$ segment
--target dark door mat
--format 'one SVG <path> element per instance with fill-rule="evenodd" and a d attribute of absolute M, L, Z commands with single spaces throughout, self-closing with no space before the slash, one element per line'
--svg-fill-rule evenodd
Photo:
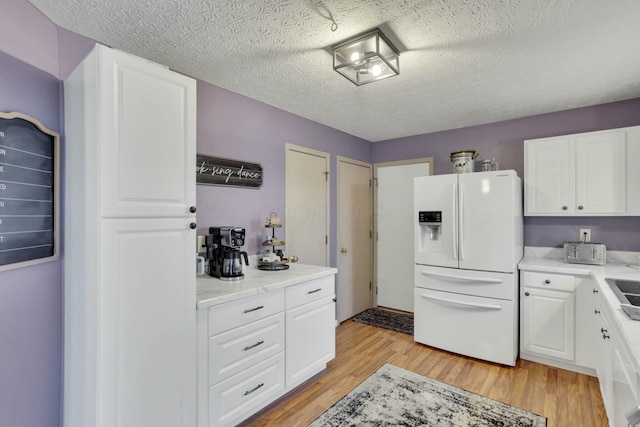
<path fill-rule="evenodd" d="M 401 313 L 377 308 L 371 308 L 353 317 L 352 320 L 360 323 L 404 333 L 409 335 L 413 335 L 414 329 L 414 319 L 412 314 Z"/>

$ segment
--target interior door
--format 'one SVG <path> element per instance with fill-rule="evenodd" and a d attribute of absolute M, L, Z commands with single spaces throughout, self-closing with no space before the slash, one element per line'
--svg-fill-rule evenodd
<path fill-rule="evenodd" d="M 329 172 L 329 154 L 327 153 L 287 144 L 286 149 L 285 196 L 285 233 L 286 251 L 289 256 L 294 255 L 298 257 L 300 262 L 304 264 L 324 266 L 328 266 L 328 246 Z"/>
<path fill-rule="evenodd" d="M 426 159 L 422 159 L 420 163 L 406 164 L 377 164 L 375 168 L 376 177 L 375 194 L 376 203 L 375 214 L 376 233 L 375 256 L 375 288 L 377 292 L 376 305 L 410 312 L 414 311 L 413 294 L 413 274 L 414 264 L 413 241 L 414 237 L 413 210 L 413 177 L 430 175 L 431 163 Z"/>
<path fill-rule="evenodd" d="M 372 187 L 372 165 L 338 156 L 338 162 L 337 247 L 339 252 L 337 258 L 337 319 L 341 322 L 367 309 L 372 307 L 372 234 L 373 230 Z"/>

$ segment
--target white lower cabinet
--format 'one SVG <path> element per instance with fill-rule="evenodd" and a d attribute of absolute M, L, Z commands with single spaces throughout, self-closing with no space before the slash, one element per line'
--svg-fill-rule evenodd
<path fill-rule="evenodd" d="M 591 290 L 591 280 L 573 275 L 530 271 L 521 271 L 520 307 L 520 357 L 526 359 L 562 368 L 593 375 L 595 366 L 593 361 L 592 308 L 588 294 Z"/>
<path fill-rule="evenodd" d="M 209 425 L 213 426 L 234 425 L 272 401 L 281 394 L 285 387 L 284 378 L 284 356 L 282 352 L 254 366 L 227 380 L 212 386 L 209 391 Z"/>
<path fill-rule="evenodd" d="M 286 383 L 287 387 L 294 387 L 323 369 L 328 361 L 332 360 L 335 356 L 335 305 L 334 296 L 332 295 L 287 311 L 286 317 L 287 321 L 286 336 Z"/>
<path fill-rule="evenodd" d="M 331 276 L 306 281 L 279 289 L 198 310 L 198 427 L 232 426 L 241 422 L 325 368 L 327 363 L 335 357 L 335 277 Z"/>
<path fill-rule="evenodd" d="M 522 328 L 521 345 L 522 351 L 530 352 L 565 360 L 574 361 L 574 296 L 573 292 L 540 289 L 531 287 L 523 287 L 521 291 L 522 317 Z"/>
<path fill-rule="evenodd" d="M 631 358 L 631 350 L 626 347 L 616 328 L 613 318 L 614 314 L 610 311 L 609 306 L 602 296 L 599 287 L 593 286 L 593 312 L 596 319 L 593 330 L 593 337 L 596 342 L 596 356 L 597 362 L 596 369 L 602 396 L 610 427 L 625 427 L 629 425 L 627 415 L 631 416 L 637 424 L 637 420 L 640 415 L 640 373 L 635 370 Z M 630 413 L 635 409 L 634 414 Z"/>

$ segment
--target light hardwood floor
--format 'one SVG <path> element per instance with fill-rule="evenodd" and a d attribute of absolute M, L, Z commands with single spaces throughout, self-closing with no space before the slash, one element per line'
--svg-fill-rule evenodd
<path fill-rule="evenodd" d="M 508 367 L 457 355 L 415 343 L 412 336 L 365 325 L 347 319 L 337 328 L 336 349 L 336 358 L 328 364 L 327 369 L 288 395 L 245 422 L 244 426 L 306 426 L 386 362 L 443 382 L 548 417 L 547 427 L 590 427 L 607 426 L 607 419 L 596 378 L 524 360 L 518 360 L 516 367 Z"/>

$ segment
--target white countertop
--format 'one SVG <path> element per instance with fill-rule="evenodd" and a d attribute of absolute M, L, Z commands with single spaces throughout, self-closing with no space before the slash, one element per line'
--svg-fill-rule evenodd
<path fill-rule="evenodd" d="M 337 274 L 337 268 L 325 267 L 293 263 L 288 270 L 274 271 L 267 271 L 259 270 L 253 265 L 243 268 L 244 278 L 238 281 L 224 281 L 207 275 L 197 276 L 197 309 L 201 309 L 246 297 L 282 288 L 299 283 Z"/>
<path fill-rule="evenodd" d="M 607 257 L 617 260 L 602 266 L 564 263 L 562 259 L 557 258 L 558 251 L 553 251 L 544 256 L 525 251 L 525 256 L 519 264 L 520 271 L 533 271 L 577 275 L 587 275 L 592 277 L 600 288 L 601 292 L 608 304 L 618 331 L 628 351 L 633 357 L 636 371 L 640 373 L 640 321 L 631 320 L 620 308 L 620 301 L 610 286 L 606 283 L 605 278 L 623 279 L 640 281 L 640 269 L 629 267 L 622 259 L 638 259 L 637 253 L 621 258 L 614 256 L 610 257 L 608 252 Z"/>

